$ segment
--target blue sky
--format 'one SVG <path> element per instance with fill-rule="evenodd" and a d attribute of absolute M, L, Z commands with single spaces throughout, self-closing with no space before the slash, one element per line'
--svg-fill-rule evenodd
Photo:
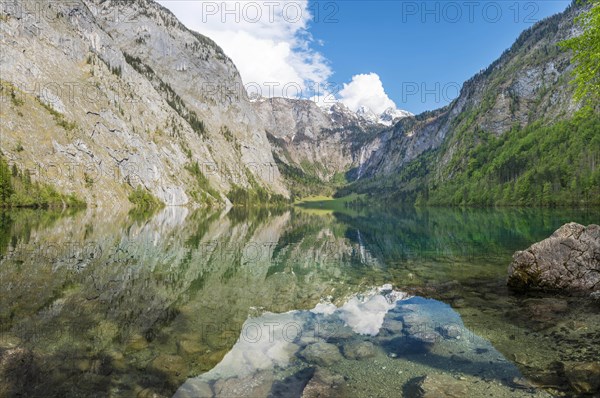
<path fill-rule="evenodd" d="M 456 87 L 492 62 L 515 41 L 519 34 L 537 21 L 561 11 L 569 5 L 569 1 L 521 2 L 507 1 L 493 3 L 500 6 L 501 15 L 497 23 L 496 8 L 488 2 L 476 2 L 482 6 L 473 8 L 471 14 L 466 2 L 448 2 L 461 7 L 463 16 L 458 18 L 458 9 L 447 6 L 444 10 L 442 2 L 409 2 L 391 1 L 339 1 L 337 9 L 330 8 L 321 12 L 321 20 L 316 19 L 310 26 L 310 31 L 314 38 L 324 42 L 320 50 L 331 62 L 333 73 L 330 79 L 334 82 L 348 82 L 354 74 L 373 72 L 379 74 L 388 95 L 399 108 L 408 110 L 414 113 L 437 108 L 446 104 L 446 97 L 453 97 L 456 93 Z M 323 18 L 335 11 L 334 22 Z M 323 9 L 327 2 L 314 3 L 311 9 L 320 4 Z M 438 94 L 439 103 L 435 97 L 434 90 Z"/>
<path fill-rule="evenodd" d="M 254 0 L 241 1 L 159 0 L 161 4 L 169 8 L 189 27 L 214 39 L 235 62 L 249 91 L 254 91 L 263 96 L 311 97 L 321 103 L 339 100 L 354 110 L 361 106 L 367 106 L 378 113 L 390 106 L 416 113 L 441 107 L 454 98 L 463 82 L 488 65 L 513 43 L 521 32 L 543 18 L 564 10 L 571 1 L 406 1 Z M 314 87 L 321 88 L 315 98 Z"/>

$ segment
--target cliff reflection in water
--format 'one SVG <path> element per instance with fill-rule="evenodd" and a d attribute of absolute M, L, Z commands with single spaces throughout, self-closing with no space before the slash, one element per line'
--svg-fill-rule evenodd
<path fill-rule="evenodd" d="M 511 252 L 542 238 L 566 220 L 586 223 L 595 215 L 509 211 L 467 211 L 440 209 L 381 214 L 374 213 L 315 215 L 293 209 L 217 212 L 193 211 L 183 208 L 166 208 L 149 219 L 132 218 L 126 213 L 103 213 L 93 209 L 71 215 L 40 211 L 17 211 L 0 214 L 0 325 L 0 396 L 92 396 L 172 395 L 184 382 L 214 368 L 235 345 L 248 318 L 314 309 L 322 300 L 340 307 L 354 294 L 390 282 L 402 290 L 446 281 L 497 280 L 504 278 Z"/>
<path fill-rule="evenodd" d="M 354 266 L 356 249 L 343 236 L 343 226 L 332 218 L 326 219 L 286 211 L 275 213 L 266 211 L 221 213 L 191 212 L 184 208 L 167 208 L 148 220 L 132 220 L 125 214 L 105 214 L 92 211 L 61 217 L 43 212 L 12 213 L 3 215 L 0 278 L 2 282 L 0 313 L 2 326 L 1 347 L 9 363 L 0 370 L 4 372 L 2 391 L 10 395 L 19 393 L 34 396 L 62 395 L 119 394 L 130 389 L 151 388 L 163 393 L 172 392 L 186 377 L 208 370 L 217 363 L 233 345 L 248 314 L 265 310 L 279 312 L 311 307 L 321 297 L 351 289 L 353 273 L 343 270 Z"/>

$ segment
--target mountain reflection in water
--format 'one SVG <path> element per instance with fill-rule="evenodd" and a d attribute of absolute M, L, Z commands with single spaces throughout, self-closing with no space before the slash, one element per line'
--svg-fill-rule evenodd
<path fill-rule="evenodd" d="M 410 385 L 425 375 L 447 375 L 467 386 L 493 387 L 498 394 L 509 391 L 511 380 L 520 376 L 515 363 L 527 377 L 545 377 L 542 383 L 569 389 L 563 379 L 549 379 L 544 371 L 556 360 L 591 360 L 598 351 L 591 337 L 600 323 L 596 309 L 583 302 L 551 303 L 559 312 L 531 310 L 549 305 L 544 299 L 518 298 L 503 288 L 511 253 L 545 237 L 567 220 L 586 224 L 598 219 L 597 214 L 573 211 L 504 210 L 408 209 L 383 213 L 313 214 L 295 209 L 273 210 L 192 211 L 184 208 L 167 208 L 148 218 L 91 209 L 76 214 L 25 210 L 0 213 L 0 396 L 56 397 L 163 396 L 182 394 L 190 385 L 223 395 L 245 378 L 271 396 L 301 395 L 306 388 L 319 389 L 318 381 L 350 396 L 372 395 L 370 391 L 410 395 Z M 399 301 L 390 300 L 391 289 L 370 290 L 389 282 L 395 289 L 442 300 L 398 296 Z M 576 328 L 578 335 L 552 334 L 565 322 L 585 323 L 587 329 Z M 524 366 L 514 357 L 523 352 L 535 361 Z M 526 314 L 544 314 L 544 319 Z"/>
<path fill-rule="evenodd" d="M 531 396 L 530 392 L 515 392 L 512 381 L 521 377 L 520 371 L 487 341 L 466 329 L 459 315 L 449 306 L 439 301 L 410 296 L 393 290 L 390 284 L 352 297 L 339 308 L 330 303 L 320 303 L 311 311 L 292 311 L 281 314 L 267 313 L 247 320 L 244 324 L 237 342 L 221 362 L 208 372 L 186 381 L 175 394 L 174 398 L 252 396 L 299 396 L 309 383 L 324 384 L 314 376 L 324 367 L 330 375 L 342 375 L 339 385 L 328 383 L 319 387 L 326 396 L 362 396 L 370 391 L 385 391 L 392 396 L 398 396 L 404 385 L 424 374 L 451 372 L 488 381 L 467 390 L 477 395 L 477 391 L 494 392 L 495 396 Z M 382 386 L 374 382 L 382 372 L 391 376 Z"/>

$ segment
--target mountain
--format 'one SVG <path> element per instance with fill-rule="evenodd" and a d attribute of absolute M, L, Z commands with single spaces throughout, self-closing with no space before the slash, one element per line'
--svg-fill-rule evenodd
<path fill-rule="evenodd" d="M 398 121 L 403 118 L 414 116 L 413 114 L 407 111 L 397 109 L 390 107 L 385 110 L 380 116 L 379 114 L 378 122 L 383 125 L 390 126 Z"/>
<path fill-rule="evenodd" d="M 600 174 L 596 165 L 600 159 L 597 113 L 581 119 L 575 116 L 581 105 L 573 100 L 571 52 L 558 45 L 563 41 L 580 33 L 573 20 L 588 7 L 574 3 L 564 12 L 541 21 L 522 33 L 515 43 L 487 68 L 464 83 L 457 99 L 444 108 L 403 119 L 378 136 L 378 149 L 365 161 L 364 172 L 366 177 L 337 193 L 343 195 L 351 192 L 368 193 L 380 199 L 411 203 L 415 201 L 441 205 L 512 205 L 591 204 L 600 184 Z"/>
<path fill-rule="evenodd" d="M 64 192 L 74 192 L 90 204 L 102 206 L 127 205 L 127 197 L 139 185 L 168 205 L 203 205 L 229 202 L 226 195 L 235 187 L 285 196 L 289 194 L 274 162 L 265 130 L 245 92 L 239 73 L 234 64 L 213 41 L 184 27 L 171 12 L 150 0 L 118 1 L 92 0 L 50 3 L 41 11 L 37 0 L 19 0 L 3 3 L 0 33 L 3 107 L 2 114 L 1 149 L 4 157 L 21 170 L 28 170 L 34 180 L 47 182 Z"/>
<path fill-rule="evenodd" d="M 44 183 L 37 191 L 72 194 L 93 206 L 129 206 L 128 197 L 141 190 L 169 205 L 211 206 L 288 200 L 310 194 L 368 193 L 375 198 L 448 204 L 479 204 L 476 192 L 494 184 L 500 188 L 490 193 L 484 204 L 496 203 L 500 196 L 511 202 L 514 192 L 534 187 L 537 192 L 519 203 L 530 204 L 543 195 L 558 194 L 573 187 L 584 196 L 592 196 L 600 157 L 596 142 L 587 136 L 594 128 L 592 117 L 576 137 L 558 137 L 564 129 L 578 130 L 582 123 L 572 120 L 580 105 L 572 100 L 571 54 L 557 43 L 578 33 L 573 20 L 586 7 L 575 5 L 525 31 L 499 59 L 464 84 L 458 98 L 444 108 L 418 115 L 390 108 L 379 115 L 364 106 L 355 113 L 340 102 L 322 108 L 312 101 L 280 98 L 248 98 L 237 68 L 214 41 L 183 26 L 171 12 L 151 0 L 81 0 L 49 3 L 42 10 L 37 0 L 4 1 L 0 18 L 2 118 L 0 136 L 0 206 L 11 194 L 11 186 Z M 553 148 L 565 141 L 560 153 L 573 157 L 584 149 L 582 173 L 575 173 L 547 159 L 531 145 L 532 136 Z M 514 163 L 523 147 L 528 164 Z"/>
<path fill-rule="evenodd" d="M 356 112 L 357 116 L 361 119 L 368 123 L 372 124 L 376 124 L 377 123 L 379 119 L 378 115 L 369 108 L 365 106 L 361 106 Z"/>
<path fill-rule="evenodd" d="M 259 116 L 266 128 L 276 162 L 294 197 L 299 197 L 309 194 L 330 194 L 348 182 L 358 179 L 368 158 L 379 149 L 382 142 L 379 137 L 381 132 L 394 122 L 413 115 L 409 112 L 390 108 L 379 116 L 366 107 L 361 107 L 355 113 L 340 101 L 327 106 L 319 106 L 311 101 L 280 98 L 262 99 L 254 102 Z"/>
<path fill-rule="evenodd" d="M 368 164 L 370 174 L 384 174 L 393 173 L 425 151 L 437 148 L 448 139 L 459 138 L 453 133 L 463 130 L 473 132 L 479 129 L 500 136 L 516 125 L 524 126 L 539 119 L 563 119 L 573 115 L 579 106 L 572 101 L 570 53 L 560 48 L 558 43 L 570 37 L 576 32 L 573 20 L 582 8 L 570 7 L 567 11 L 544 20 L 522 33 L 515 43 L 497 60 L 463 84 L 459 96 L 447 107 L 420 115 L 413 124 L 397 124 L 386 146 Z M 453 152 L 450 148 L 443 160 L 444 164 L 449 161 Z"/>
<path fill-rule="evenodd" d="M 401 119 L 415 115 L 407 111 L 401 110 L 391 107 L 387 108 L 384 112 L 378 115 L 373 111 L 369 108 L 365 106 L 361 106 L 355 113 L 358 118 L 367 124 L 376 125 L 390 126 Z"/>

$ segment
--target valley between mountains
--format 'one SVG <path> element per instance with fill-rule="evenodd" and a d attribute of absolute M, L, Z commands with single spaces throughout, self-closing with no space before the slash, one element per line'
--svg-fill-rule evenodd
<path fill-rule="evenodd" d="M 354 113 L 340 102 L 321 106 L 309 100 L 280 98 L 249 98 L 237 68 L 219 46 L 209 38 L 186 28 L 171 12 L 151 0 L 118 1 L 88 0 L 49 3 L 39 19 L 38 0 L 4 2 L 0 21 L 2 118 L 0 136 L 2 188 L 0 198 L 4 206 L 44 206 L 85 203 L 100 207 L 162 204 L 174 206 L 213 207 L 284 204 L 312 195 L 351 197 L 355 203 L 375 202 L 446 205 L 588 206 L 600 204 L 600 119 L 595 111 L 582 117 L 579 102 L 574 100 L 572 52 L 559 44 L 581 32 L 574 20 L 587 6 L 573 4 L 567 10 L 542 21 L 526 31 L 495 62 L 464 83 L 458 97 L 446 107 L 417 115 L 391 109 L 378 116 L 366 108 Z M 114 18 L 115 10 L 128 18 Z"/>

